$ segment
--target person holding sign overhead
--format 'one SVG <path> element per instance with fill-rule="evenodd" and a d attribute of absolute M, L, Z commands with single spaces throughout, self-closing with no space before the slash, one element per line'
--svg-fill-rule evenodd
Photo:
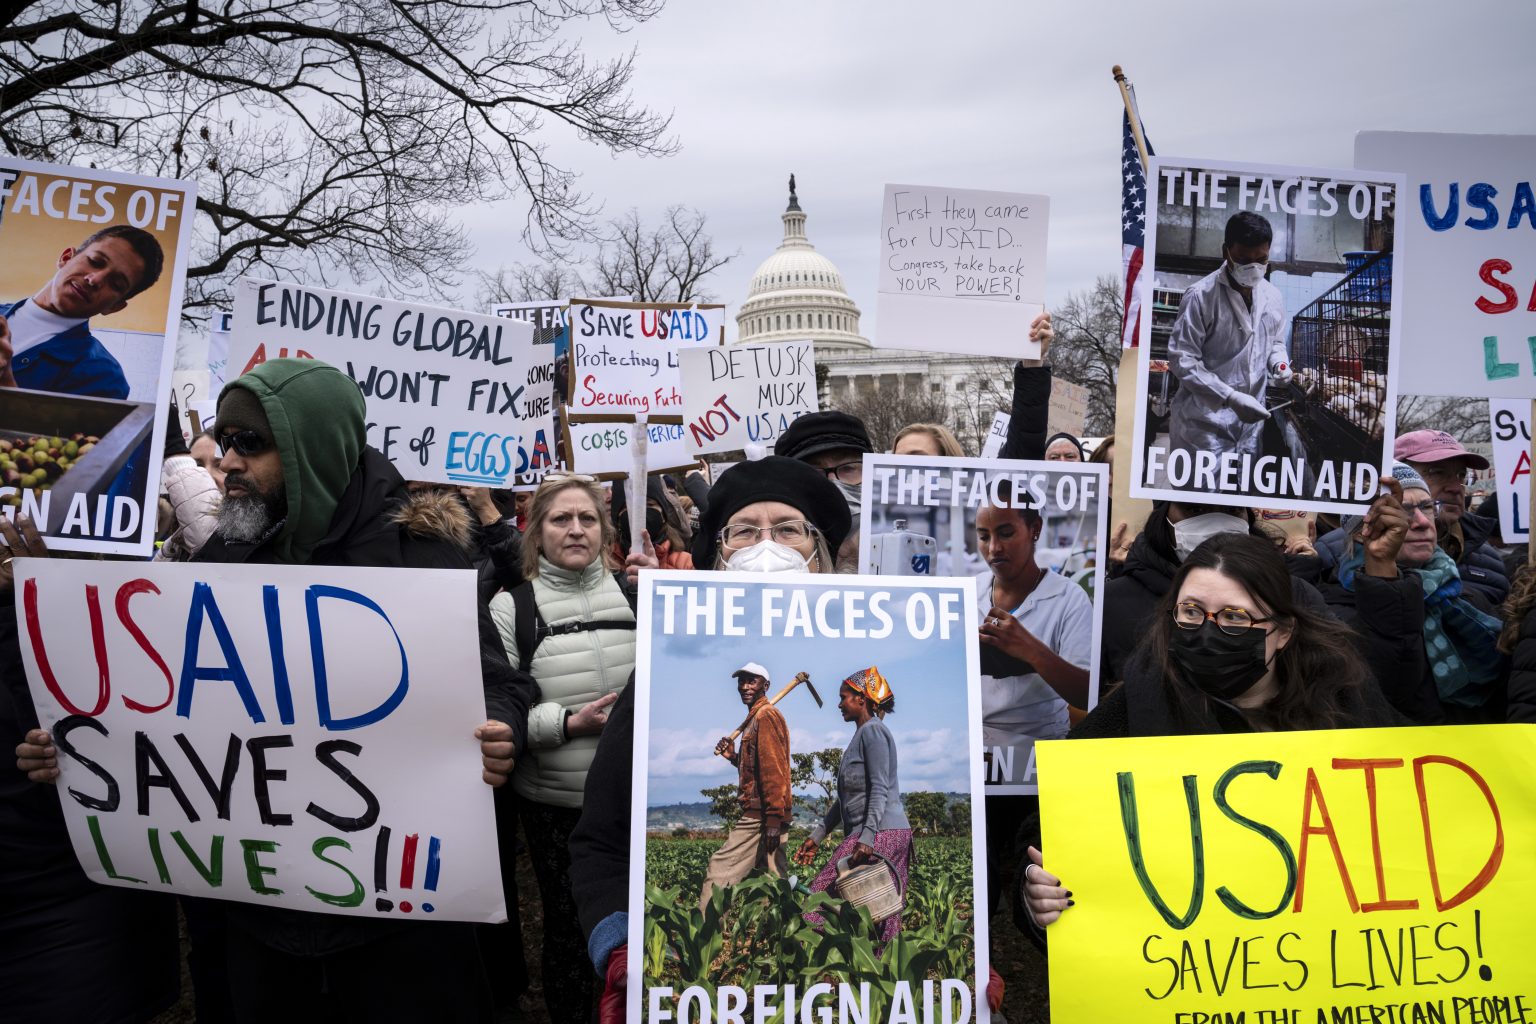
<path fill-rule="evenodd" d="M 1184 292 L 1169 343 L 1170 369 L 1179 384 L 1170 409 L 1169 444 L 1172 449 L 1257 455 L 1261 450 L 1262 424 L 1271 416 L 1264 400 L 1267 379 L 1290 379 L 1284 333 L 1286 318 L 1281 292 L 1265 278 L 1273 232 L 1268 220 L 1247 210 L 1233 215 L 1226 223 L 1222 265 Z"/>

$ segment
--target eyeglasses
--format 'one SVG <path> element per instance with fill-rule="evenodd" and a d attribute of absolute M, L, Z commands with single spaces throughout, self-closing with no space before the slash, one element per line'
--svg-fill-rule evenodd
<path fill-rule="evenodd" d="M 862 461 L 854 461 L 820 469 L 829 479 L 834 478 L 846 484 L 860 484 L 862 480 Z"/>
<path fill-rule="evenodd" d="M 1226 607 L 1210 613 L 1194 602 L 1181 602 L 1174 607 L 1173 616 L 1176 625 L 1187 630 L 1199 629 L 1207 620 L 1214 621 L 1221 631 L 1230 635 L 1240 635 L 1255 626 L 1274 621 L 1272 618 L 1255 618 L 1248 610 L 1238 607 Z"/>
<path fill-rule="evenodd" d="M 559 482 L 573 481 L 583 483 L 598 483 L 598 477 L 590 475 L 577 473 L 561 468 L 547 470 L 539 481 L 539 488 Z"/>
<path fill-rule="evenodd" d="M 734 550 L 752 546 L 758 543 L 766 532 L 774 542 L 793 547 L 805 544 L 817 535 L 817 529 L 808 522 L 801 520 L 781 522 L 768 527 L 759 527 L 746 524 L 730 524 L 719 532 L 718 539 L 728 548 Z"/>
<path fill-rule="evenodd" d="M 1403 503 L 1402 508 L 1408 515 L 1410 520 L 1420 514 L 1431 520 L 1435 519 L 1445 502 L 1438 500 L 1428 500 L 1423 502 L 1411 503 Z"/>
<path fill-rule="evenodd" d="M 225 433 L 217 437 L 217 444 L 221 457 L 232 451 L 243 457 L 251 457 L 262 454 L 273 447 L 273 442 L 255 431 L 247 429 Z"/>

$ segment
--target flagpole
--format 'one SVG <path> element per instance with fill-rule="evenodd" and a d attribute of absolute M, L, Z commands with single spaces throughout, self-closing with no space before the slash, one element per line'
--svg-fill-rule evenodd
<path fill-rule="evenodd" d="M 1148 171 L 1148 153 L 1139 116 L 1130 93 L 1130 85 L 1120 65 L 1113 65 L 1112 72 L 1121 94 L 1144 174 Z"/>

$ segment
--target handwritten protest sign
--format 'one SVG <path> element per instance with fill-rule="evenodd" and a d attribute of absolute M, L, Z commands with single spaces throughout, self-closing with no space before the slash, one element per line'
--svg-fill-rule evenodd
<path fill-rule="evenodd" d="M 32 699 L 60 752 L 58 790 L 76 856 L 95 882 L 336 914 L 484 921 L 505 920 L 490 788 L 483 783 L 475 729 L 485 718 L 472 573 L 438 570 L 16 560 L 17 624 Z"/>
<path fill-rule="evenodd" d="M 1531 464 L 1530 401 L 1495 398 L 1489 401 L 1493 453 L 1492 462 L 1496 480 L 1501 533 L 1506 543 L 1529 543 L 1530 517 L 1529 506 Z"/>
<path fill-rule="evenodd" d="M 576 472 L 605 479 L 616 479 L 629 476 L 636 457 L 631 447 L 635 430 L 644 429 L 647 435 L 646 466 L 649 473 L 680 472 L 697 468 L 697 461 L 687 450 L 684 427 L 680 424 L 618 422 L 585 421 L 562 423 L 567 464 Z"/>
<path fill-rule="evenodd" d="M 190 256 L 197 187 L 189 182 L 54 165 L 0 156 L 0 315 L 7 319 L 10 386 L 0 389 L 0 513 L 10 517 L 22 512 L 41 525 L 50 546 L 57 550 L 145 556 L 151 552 L 157 518 L 155 511 L 185 273 Z M 96 279 L 103 270 L 120 273 L 130 290 L 101 287 Z"/>
<path fill-rule="evenodd" d="M 1039 345 L 1028 339 L 1030 321 L 1044 309 L 1049 197 L 1037 195 L 906 185 L 886 185 L 882 209 L 878 307 L 880 347 L 1032 358 L 1039 357 Z"/>
<path fill-rule="evenodd" d="M 1036 792 L 1035 740 L 1064 737 L 1069 726 L 1069 707 L 1090 708 L 1097 702 L 1103 574 L 1109 468 L 1101 464 L 866 454 L 863 458 L 863 524 L 860 535 L 860 571 L 880 576 L 967 577 L 979 615 L 985 616 L 993 609 L 994 582 L 1013 587 L 1026 580 L 1034 587 L 1029 598 L 1013 612 L 1023 627 L 1062 659 L 1087 673 L 1078 690 L 1064 694 L 1050 686 L 1023 654 L 1002 646 L 981 644 L 983 743 L 976 756 L 984 762 L 987 793 L 1028 794 Z M 1029 543 L 1005 565 L 994 567 L 982 539 L 1004 531 L 1021 534 Z"/>
<path fill-rule="evenodd" d="M 1530 970 L 1536 898 L 1536 775 L 1530 770 L 1536 727 L 1503 725 L 1174 737 L 1041 744 L 1040 761 L 1044 864 L 1076 894 L 1076 904 L 1049 927 L 1051 1019 L 1059 1024 L 1116 1020 L 1181 1024 L 1200 1022 L 1508 1022 L 1536 1020 L 1536 975 Z"/>
<path fill-rule="evenodd" d="M 1532 187 L 1532 168 L 1536 166 L 1536 136 L 1386 132 L 1361 132 L 1356 136 L 1355 161 L 1357 167 L 1406 173 L 1406 191 L 1396 226 L 1409 257 L 1401 273 L 1404 353 L 1400 390 L 1409 394 L 1536 399 L 1536 355 L 1526 339 L 1536 335 L 1536 196 Z"/>
<path fill-rule="evenodd" d="M 1006 441 L 1008 428 L 1011 418 L 1009 413 L 998 411 L 995 415 L 980 453 L 982 458 L 988 459 L 997 457 Z"/>
<path fill-rule="evenodd" d="M 497 487 L 509 486 L 516 476 L 547 463 L 552 442 L 553 360 L 551 350 L 532 345 L 531 328 L 523 322 L 462 311 L 427 308 L 391 300 L 244 278 L 237 282 L 235 317 L 230 346 L 230 365 L 242 373 L 266 359 L 284 355 L 318 358 L 337 366 L 357 382 L 367 402 L 370 444 L 382 452 L 407 479 Z"/>
<path fill-rule="evenodd" d="M 772 344 L 686 349 L 679 353 L 683 399 L 683 420 L 689 452 L 696 455 L 744 449 L 749 443 L 770 447 L 795 418 L 818 409 L 813 345 L 809 340 Z"/>
<path fill-rule="evenodd" d="M 1148 178 L 1157 202 L 1146 231 L 1152 272 L 1139 275 L 1143 314 L 1133 444 L 1131 494 L 1140 498 L 1326 512 L 1360 512 L 1372 498 L 1395 436 L 1400 289 L 1394 282 L 1394 217 L 1403 176 L 1389 173 L 1187 161 L 1154 156 Z"/>
<path fill-rule="evenodd" d="M 1048 419 L 1048 434 L 1065 432 L 1079 438 L 1083 435 L 1086 419 L 1089 394 L 1087 388 L 1060 378 L 1055 378 L 1052 382 Z"/>
<path fill-rule="evenodd" d="M 568 380 L 568 414 L 570 418 L 648 415 L 652 420 L 680 421 L 683 405 L 677 352 L 683 348 L 723 344 L 725 307 L 718 305 L 647 304 L 574 300 L 570 310 L 570 350 L 563 375 Z"/>
<path fill-rule="evenodd" d="M 988 977 L 987 916 L 971 911 L 986 894 L 985 824 L 979 762 L 953 756 L 980 743 L 975 610 L 965 581 L 832 575 L 654 571 L 642 574 L 637 639 L 629 892 L 629 1021 L 744 1021 L 985 1021 L 986 1009 L 977 997 Z M 882 912 L 868 902 L 863 916 L 850 900 L 892 877 L 884 867 L 845 882 L 835 897 L 827 886 L 862 837 L 880 857 L 894 857 L 902 897 Z M 845 678 L 866 685 L 872 667 L 894 700 L 890 712 L 860 727 L 832 707 Z M 815 844 L 785 843 L 758 856 L 774 867 L 752 871 L 763 819 L 777 811 L 806 824 L 832 822 Z M 861 773 L 833 783 L 832 794 L 810 781 L 793 790 L 788 766 L 803 756 L 836 779 L 839 753 L 844 772 L 857 762 Z M 767 676 L 772 709 L 757 703 L 748 722 L 735 673 L 744 665 Z M 702 789 L 744 796 L 740 818 L 699 802 Z M 673 822 L 685 814 L 696 823 L 686 838 L 675 837 Z M 784 765 L 783 775 L 753 770 L 756 763 Z M 731 761 L 713 752 L 730 735 Z M 736 786 L 761 777 L 754 796 Z M 799 851 L 806 863 L 791 867 L 786 859 Z"/>

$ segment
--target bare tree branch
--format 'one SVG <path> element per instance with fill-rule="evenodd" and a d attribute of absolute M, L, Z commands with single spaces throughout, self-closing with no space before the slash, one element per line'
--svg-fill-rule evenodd
<path fill-rule="evenodd" d="M 634 52 L 609 60 L 590 59 L 565 29 L 599 16 L 620 32 L 657 14 L 662 0 L 259 0 L 250 4 L 203 5 L 193 0 L 45 0 L 0 6 L 0 143 L 11 155 L 198 180 L 201 195 L 187 306 L 194 312 L 227 303 L 229 281 L 242 273 L 379 282 L 391 292 L 447 294 L 465 258 L 466 235 L 447 215 L 453 208 L 517 196 L 528 204 L 522 238 L 538 254 L 590 239 L 595 203 L 577 188 L 575 171 L 550 160 L 547 145 L 557 130 L 615 153 L 669 154 L 668 118 L 638 105 L 631 96 Z"/>

